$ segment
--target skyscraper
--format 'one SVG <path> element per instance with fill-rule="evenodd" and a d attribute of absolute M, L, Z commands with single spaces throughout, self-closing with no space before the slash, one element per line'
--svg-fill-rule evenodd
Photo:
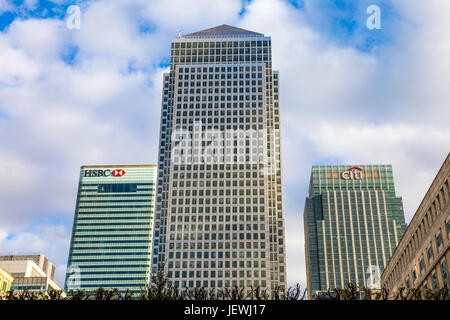
<path fill-rule="evenodd" d="M 150 280 L 151 244 L 156 183 L 156 165 L 129 165 L 103 166 L 81 166 L 79 185 L 65 285 L 66 290 L 74 290 L 83 289 L 90 293 L 100 287 L 107 289 L 118 289 L 122 294 L 128 289 L 136 294 L 146 287 Z"/>
<path fill-rule="evenodd" d="M 238 286 L 242 287 L 259 286 L 267 288 L 285 287 L 286 279 L 285 243 L 282 187 L 279 96 L 279 83 L 278 72 L 272 70 L 271 49 L 271 38 L 258 33 L 225 25 L 177 37 L 172 40 L 170 73 L 164 74 L 157 189 L 152 267 L 153 272 L 163 269 L 169 278 L 169 283 L 177 287 L 201 287 L 217 289 Z"/>
<path fill-rule="evenodd" d="M 406 227 L 403 212 L 402 199 L 396 196 L 391 165 L 374 165 L 352 166 L 341 165 L 329 166 L 313 166 L 309 189 L 309 195 L 306 200 L 304 214 L 305 242 L 308 293 L 309 297 L 318 292 L 336 288 L 345 288 L 349 282 L 362 288 L 365 286 L 379 289 L 381 273 L 401 238 Z"/>

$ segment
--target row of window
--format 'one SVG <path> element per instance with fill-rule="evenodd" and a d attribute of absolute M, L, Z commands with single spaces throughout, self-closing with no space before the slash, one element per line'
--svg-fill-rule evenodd
<path fill-rule="evenodd" d="M 271 57 L 267 55 L 257 54 L 259 55 L 253 55 L 247 54 L 249 55 L 245 55 L 211 56 L 172 56 L 171 62 L 173 66 L 179 63 L 183 64 L 198 63 L 203 63 L 207 64 L 217 62 L 215 63 L 228 62 L 270 62 Z"/>
<path fill-rule="evenodd" d="M 242 72 L 257 72 L 255 71 L 261 72 L 262 70 L 262 66 L 258 65 L 254 65 L 250 66 L 238 66 L 240 67 L 234 66 L 235 67 L 227 66 L 228 67 L 223 66 L 219 67 L 220 66 L 198 67 L 179 67 L 178 70 L 179 73 L 208 73 L 206 72 L 210 73 L 217 72 L 215 73 L 235 72 L 233 73 Z M 274 79 L 277 79 L 278 75 L 274 73 Z M 267 72 L 269 76 L 271 72 L 267 71 Z M 269 78 L 270 80 L 273 78 Z"/>
<path fill-rule="evenodd" d="M 208 279 L 213 278 L 224 278 L 229 279 L 232 274 L 234 278 L 238 278 L 238 271 L 223 271 L 218 271 L 188 271 L 168 271 L 168 278 L 195 278 L 204 278 Z M 245 271 L 241 270 L 239 273 L 239 277 L 248 279 L 249 278 L 259 278 L 260 276 L 264 279 L 267 275 L 267 270 L 255 270 L 251 271 L 249 270 Z"/>
<path fill-rule="evenodd" d="M 181 102 L 208 101 L 210 102 L 215 101 L 255 101 L 255 103 L 263 100 L 263 95 L 233 95 L 229 94 L 217 95 L 191 95 L 189 94 L 185 95 L 181 94 L 177 96 L 177 102 Z M 258 106 L 262 107 L 262 103 Z"/>
<path fill-rule="evenodd" d="M 173 42 L 171 47 L 176 49 L 180 48 L 182 49 L 186 48 L 188 49 L 191 48 L 220 48 L 243 47 L 271 47 L 271 40 L 253 40 L 251 41 L 219 41 L 197 42 Z"/>
<path fill-rule="evenodd" d="M 202 74 L 196 73 L 198 74 L 179 74 L 178 80 L 183 81 L 196 80 L 231 79 L 263 79 L 263 73 L 259 72 L 253 72 L 251 73 L 208 73 Z M 243 92 L 244 88 L 243 86 L 244 84 L 243 80 L 239 82 L 239 87 L 236 86 L 236 93 L 239 88 L 239 92 Z M 213 82 L 210 81 L 208 85 L 213 86 Z M 257 83 L 262 86 L 262 80 Z M 249 89 L 248 87 L 244 89 Z M 269 83 L 266 85 L 269 86 Z M 200 88 L 197 89 L 200 90 Z M 212 91 L 209 92 L 212 93 Z"/>
<path fill-rule="evenodd" d="M 258 248 L 265 249 L 267 244 L 264 242 L 252 241 L 254 242 L 194 242 L 176 242 L 171 241 L 169 244 L 169 250 L 175 250 L 173 249 L 180 250 L 183 246 L 183 250 L 187 250 L 189 247 L 191 250 L 198 249 L 217 249 L 215 248 L 221 249 L 225 248 L 226 250 L 231 248 L 236 250 L 245 248 L 249 250 L 252 248 L 257 250 Z"/>
<path fill-rule="evenodd" d="M 251 164 L 253 165 L 248 164 L 244 165 L 245 164 L 216 164 L 212 165 L 208 164 L 207 165 L 203 164 L 198 165 L 196 164 L 192 165 L 188 164 L 189 165 L 174 165 L 173 170 L 176 171 L 189 171 L 193 170 L 196 171 L 201 170 L 212 171 L 210 170 L 216 171 L 220 170 L 221 171 L 228 171 L 232 170 L 235 171 L 240 170 L 238 171 L 249 170 L 257 170 L 265 168 L 263 164 L 257 165 L 259 164 Z"/>
<path fill-rule="evenodd" d="M 361 192 L 374 192 L 371 190 L 382 191 L 394 191 L 394 185 L 391 181 L 387 180 L 366 179 L 356 180 L 347 180 L 342 179 L 338 180 L 325 180 L 319 181 L 313 181 L 313 188 L 318 191 L 321 190 L 326 191 L 332 189 L 339 191 L 345 190 Z"/>
<path fill-rule="evenodd" d="M 201 231 L 205 228 L 205 231 L 209 231 L 211 225 L 211 231 L 219 230 L 220 231 L 224 230 L 229 231 L 229 230 L 238 231 L 238 224 L 211 224 L 213 225 L 199 223 L 198 225 L 191 223 L 186 224 L 178 224 L 176 227 L 173 223 L 170 227 L 170 231 L 175 231 L 175 226 L 178 231 L 184 230 L 186 231 L 190 230 L 194 231 L 196 230 Z M 239 224 L 239 230 L 258 230 L 258 224 L 252 224 Z M 261 230 L 265 230 L 265 225 L 260 223 L 259 227 Z"/>
<path fill-rule="evenodd" d="M 169 286 L 172 285 L 176 287 L 187 288 L 185 287 L 192 288 L 196 287 L 198 288 L 202 287 L 207 288 L 227 288 L 236 287 L 239 283 L 239 287 L 243 288 L 246 284 L 248 288 L 252 286 L 256 287 L 260 286 L 265 289 L 267 285 L 266 280 L 257 280 L 252 281 L 250 280 L 245 281 L 243 280 L 224 280 L 226 281 L 220 280 L 217 281 L 213 280 L 197 280 L 195 281 L 191 280 L 179 281 L 177 280 L 173 281 L 171 280 L 167 282 Z M 262 294 L 266 293 L 263 289 Z"/>
<path fill-rule="evenodd" d="M 210 56 L 221 55 L 228 55 L 259 54 L 259 55 L 263 54 L 266 56 L 271 53 L 269 48 L 250 48 L 240 47 L 242 48 L 226 49 L 176 49 L 171 51 L 172 56 L 207 56 L 212 55 Z"/>
<path fill-rule="evenodd" d="M 195 90 L 196 93 L 200 89 L 202 93 L 204 89 L 209 90 L 213 89 L 212 87 L 216 87 L 215 89 L 220 89 L 222 92 L 222 89 L 236 89 L 244 86 L 248 88 L 262 88 L 263 83 L 262 80 L 242 80 L 236 81 L 238 80 L 216 81 L 218 80 L 214 81 L 179 81 L 178 86 L 179 90 L 190 86 L 192 88 L 188 90 Z M 272 85 L 267 82 L 266 85 L 266 96 L 272 96 Z M 274 89 L 277 89 L 276 85 Z"/>

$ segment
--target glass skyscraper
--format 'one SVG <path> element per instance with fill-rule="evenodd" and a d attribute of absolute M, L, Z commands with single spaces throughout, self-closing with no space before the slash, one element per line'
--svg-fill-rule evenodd
<path fill-rule="evenodd" d="M 170 73 L 164 73 L 157 188 L 152 266 L 153 273 L 163 269 L 169 278 L 169 284 L 182 288 L 203 287 L 210 289 L 259 286 L 270 289 L 277 287 L 285 288 L 286 280 L 285 242 L 281 166 L 279 91 L 279 76 L 277 71 L 272 70 L 271 47 L 271 38 L 258 33 L 225 25 L 177 37 L 172 40 Z"/>
<path fill-rule="evenodd" d="M 309 195 L 306 199 L 304 213 L 305 243 L 308 295 L 310 297 L 320 291 L 337 288 L 344 288 L 349 283 L 360 286 L 361 291 L 364 286 L 374 288 L 379 287 L 380 276 L 401 237 L 406 228 L 401 197 L 396 196 L 391 165 L 326 165 L 322 166 L 313 166 L 309 189 Z"/>
<path fill-rule="evenodd" d="M 138 293 L 148 285 L 150 278 L 151 252 L 151 243 L 156 183 L 156 165 L 120 165 L 116 166 L 81 166 L 80 177 L 66 279 L 65 290 L 75 290 L 81 289 L 91 292 L 100 287 L 107 289 L 117 288 L 122 293 L 128 289 L 133 292 Z"/>

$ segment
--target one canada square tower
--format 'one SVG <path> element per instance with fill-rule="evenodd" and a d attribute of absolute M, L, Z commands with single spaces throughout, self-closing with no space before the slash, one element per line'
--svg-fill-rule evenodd
<path fill-rule="evenodd" d="M 272 70 L 271 38 L 259 33 L 225 25 L 179 36 L 172 40 L 170 72 L 164 74 L 159 151 L 156 201 L 152 259 L 152 273 L 162 270 L 168 277 L 169 284 L 181 289 L 199 287 L 214 290 L 236 287 L 249 289 L 253 287 L 286 289 L 285 234 L 282 183 L 279 90 L 279 73 Z"/>

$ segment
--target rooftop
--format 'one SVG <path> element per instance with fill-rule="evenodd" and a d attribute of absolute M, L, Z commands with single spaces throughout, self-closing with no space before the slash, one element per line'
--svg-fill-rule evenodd
<path fill-rule="evenodd" d="M 110 168 L 125 167 L 129 168 L 146 167 L 157 167 L 157 165 L 155 164 L 141 164 L 135 165 L 137 164 L 131 165 L 118 164 L 116 165 L 83 165 L 80 167 L 81 169 L 92 168 Z"/>
<path fill-rule="evenodd" d="M 214 38 L 235 37 L 264 37 L 264 34 L 259 33 L 223 24 L 219 26 L 192 33 L 181 36 L 183 38 Z"/>

